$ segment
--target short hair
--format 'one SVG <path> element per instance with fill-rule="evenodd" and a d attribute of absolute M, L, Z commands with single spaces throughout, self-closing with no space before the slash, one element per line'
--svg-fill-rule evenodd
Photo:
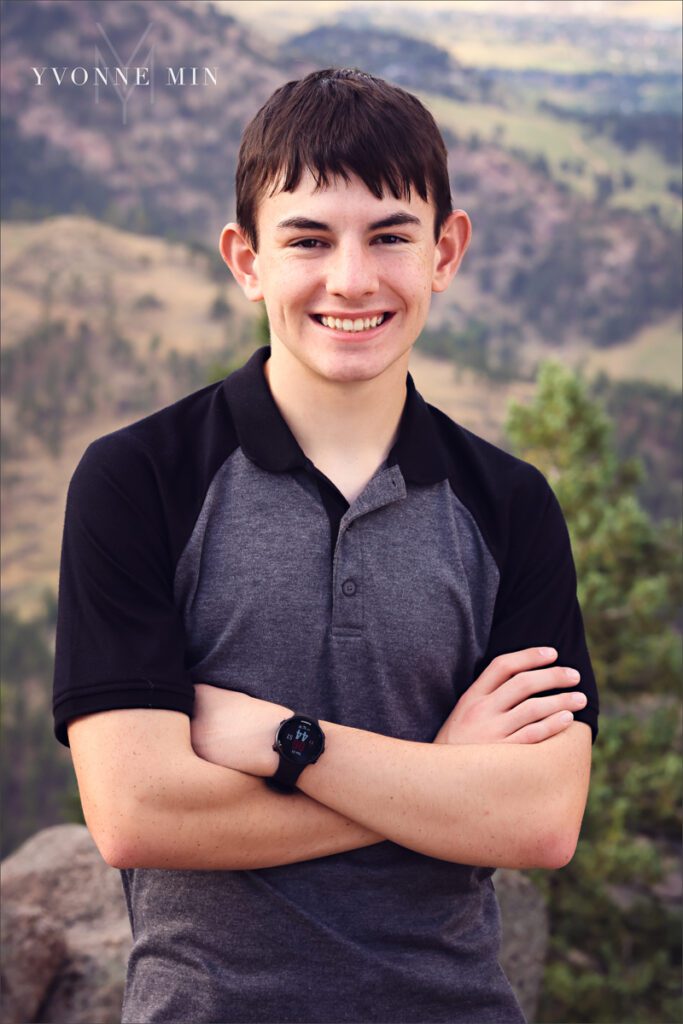
<path fill-rule="evenodd" d="M 424 201 L 432 200 L 436 208 L 434 232 L 437 241 L 444 222 L 452 210 L 446 146 L 432 115 L 413 94 L 358 69 L 321 69 L 277 89 L 245 128 L 240 145 L 236 175 L 236 218 L 254 252 L 259 248 L 256 223 L 258 204 L 271 185 L 273 191 L 295 191 L 307 167 L 313 175 L 318 189 L 329 185 L 331 176 L 349 181 L 351 173 L 357 175 L 377 198 L 383 198 L 385 187 L 396 198 L 410 198 L 413 187 Z"/>

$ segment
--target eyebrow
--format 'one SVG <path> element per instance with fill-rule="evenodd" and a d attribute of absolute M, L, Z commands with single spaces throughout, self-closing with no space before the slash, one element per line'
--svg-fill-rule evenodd
<path fill-rule="evenodd" d="M 380 229 L 408 225 L 422 226 L 422 222 L 417 216 L 401 212 L 397 212 L 369 225 L 368 230 L 372 231 Z M 328 231 L 332 230 L 328 224 L 303 217 L 291 217 L 277 223 L 277 229 L 289 229 Z"/>

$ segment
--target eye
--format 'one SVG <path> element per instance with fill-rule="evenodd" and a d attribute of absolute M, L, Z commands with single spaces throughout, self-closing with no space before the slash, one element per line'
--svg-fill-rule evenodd
<path fill-rule="evenodd" d="M 388 244 L 392 245 L 398 243 L 402 243 L 407 241 L 407 239 L 396 235 L 390 234 L 384 234 L 386 235 L 377 236 L 372 242 L 380 242 L 383 244 Z"/>
<path fill-rule="evenodd" d="M 296 247 L 304 249 L 313 249 L 325 244 L 321 240 L 312 238 L 306 238 L 291 243 L 291 247 Z"/>

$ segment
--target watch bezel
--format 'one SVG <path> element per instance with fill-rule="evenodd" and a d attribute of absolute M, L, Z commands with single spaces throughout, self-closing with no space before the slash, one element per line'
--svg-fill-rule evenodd
<path fill-rule="evenodd" d="M 317 720 L 311 716 L 300 714 L 295 714 L 287 718 L 282 720 L 277 730 L 273 748 L 279 755 L 284 760 L 293 765 L 304 767 L 317 762 L 325 749 L 325 735 Z M 302 721 L 313 727 L 318 731 L 321 742 L 320 750 L 313 756 L 306 754 L 302 757 L 293 757 L 288 755 L 282 748 L 281 733 L 284 727 L 292 723 Z"/>

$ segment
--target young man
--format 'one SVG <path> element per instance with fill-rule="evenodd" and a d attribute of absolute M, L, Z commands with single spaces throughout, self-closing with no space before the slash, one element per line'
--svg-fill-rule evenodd
<path fill-rule="evenodd" d="M 408 373 L 409 354 L 427 318 L 431 294 L 448 287 L 471 238 L 468 215 L 451 207 L 445 148 L 434 121 L 415 97 L 361 72 L 324 70 L 278 89 L 245 130 L 237 170 L 237 220 L 222 230 L 220 251 L 249 300 L 266 302 L 272 341 L 229 378 L 90 445 L 74 475 L 68 496 L 61 574 L 54 706 L 56 735 L 71 747 L 87 823 L 106 861 L 121 869 L 133 933 L 123 1022 L 428 1022 L 508 1024 L 525 1020 L 498 960 L 501 921 L 491 877 L 496 866 L 560 868 L 573 856 L 585 806 L 599 703 L 582 629 L 568 534 L 556 500 L 540 473 L 468 432 L 422 401 Z"/>

